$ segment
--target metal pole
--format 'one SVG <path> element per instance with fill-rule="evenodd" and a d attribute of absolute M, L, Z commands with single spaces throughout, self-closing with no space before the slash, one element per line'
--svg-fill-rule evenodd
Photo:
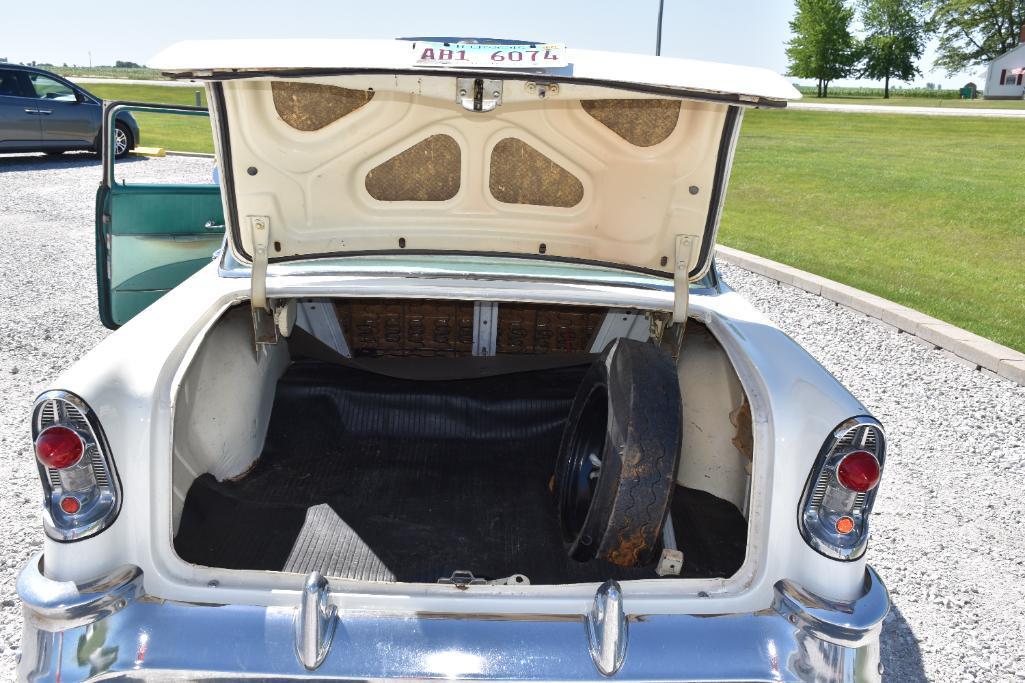
<path fill-rule="evenodd" d="M 662 31 L 663 10 L 664 6 L 664 0 L 659 0 L 659 5 L 657 23 L 657 30 L 655 56 L 660 56 L 661 51 Z"/>

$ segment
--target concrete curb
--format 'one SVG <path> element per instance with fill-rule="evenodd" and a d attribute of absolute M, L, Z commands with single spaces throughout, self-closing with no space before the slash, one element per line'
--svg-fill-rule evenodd
<path fill-rule="evenodd" d="M 944 350 L 980 370 L 986 370 L 1025 387 L 1025 354 L 912 309 L 883 298 L 771 260 L 717 244 L 717 257 L 726 262 L 779 282 L 807 291 L 884 322 L 902 332 L 913 335 L 932 348 Z"/>
<path fill-rule="evenodd" d="M 193 157 L 202 158 L 214 158 L 215 155 L 211 153 L 205 153 L 191 152 L 177 151 L 167 150 L 165 153 L 166 156 Z"/>

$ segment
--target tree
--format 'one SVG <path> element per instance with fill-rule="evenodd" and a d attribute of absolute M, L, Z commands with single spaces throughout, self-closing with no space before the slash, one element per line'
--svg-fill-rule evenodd
<path fill-rule="evenodd" d="M 828 97 L 828 85 L 830 81 L 850 75 L 858 59 L 858 42 L 849 30 L 855 11 L 846 5 L 843 0 L 796 0 L 797 12 L 790 25 L 793 36 L 787 44 L 786 52 L 789 62 L 789 74 L 801 78 L 813 78 L 817 80 L 817 96 Z"/>
<path fill-rule="evenodd" d="M 902 81 L 908 81 L 921 73 L 915 62 L 924 52 L 924 11 L 919 0 L 861 0 L 862 23 L 867 34 L 862 45 L 864 63 L 859 75 L 876 80 L 884 80 L 884 98 L 889 98 L 889 84 L 891 78 Z"/>
<path fill-rule="evenodd" d="M 932 13 L 926 28 L 937 33 L 939 37 L 935 66 L 942 68 L 950 75 L 970 68 L 988 63 L 1000 55 L 1017 46 L 1021 28 L 1025 21 L 1025 0 L 931 0 Z"/>

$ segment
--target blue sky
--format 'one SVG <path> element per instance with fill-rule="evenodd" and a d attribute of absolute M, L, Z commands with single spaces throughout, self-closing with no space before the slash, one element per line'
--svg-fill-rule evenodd
<path fill-rule="evenodd" d="M 0 55 L 13 62 L 38 61 L 84 65 L 92 64 L 110 64 L 119 59 L 144 63 L 161 48 L 178 40 L 204 38 L 396 37 L 410 35 L 454 35 L 508 37 L 564 43 L 568 46 L 644 53 L 653 51 L 658 0 L 619 2 L 600 0 L 562 2 L 555 0 L 398 1 L 262 0 L 235 3 L 189 0 L 165 2 L 86 3 L 79 0 L 60 0 L 43 3 L 8 1 L 0 15 Z M 666 0 L 663 41 L 663 55 L 763 66 L 783 73 L 786 69 L 784 45 L 789 36 L 788 22 L 794 13 L 792 0 Z M 950 79 L 923 66 L 924 75 L 916 83 L 939 82 L 956 87 L 968 79 L 963 75 Z"/>

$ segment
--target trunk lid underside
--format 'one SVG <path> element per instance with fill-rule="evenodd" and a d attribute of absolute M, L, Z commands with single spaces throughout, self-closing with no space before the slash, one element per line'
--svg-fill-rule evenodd
<path fill-rule="evenodd" d="M 479 69 L 474 72 L 398 68 L 409 46 L 403 41 L 337 41 L 307 47 L 300 56 L 270 43 L 254 63 L 245 45 L 198 43 L 171 49 L 153 61 L 172 76 L 209 78 L 221 129 L 219 144 L 232 249 L 241 261 L 278 260 L 373 252 L 449 252 L 494 253 L 583 260 L 698 279 L 707 270 L 742 104 L 780 105 L 795 93 L 781 77 L 766 71 L 697 62 L 568 50 L 571 65 L 554 73 Z M 206 60 L 201 70 L 185 58 Z M 306 53 L 306 68 L 293 66 Z"/>

